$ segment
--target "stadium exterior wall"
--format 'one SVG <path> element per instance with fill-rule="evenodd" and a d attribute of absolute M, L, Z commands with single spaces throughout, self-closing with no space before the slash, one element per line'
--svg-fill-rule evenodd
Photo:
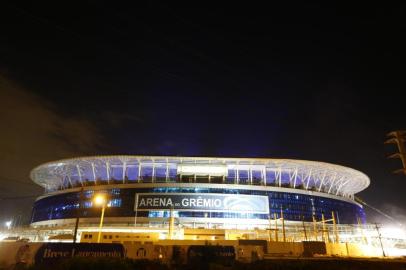
<path fill-rule="evenodd" d="M 95 193 L 106 193 L 109 198 L 109 206 L 106 211 L 106 225 L 117 223 L 132 226 L 137 215 L 137 222 L 152 225 L 167 222 L 170 212 L 169 208 L 156 209 L 149 211 L 136 211 L 136 194 L 199 194 L 203 196 L 217 194 L 235 194 L 257 196 L 266 196 L 269 207 L 269 214 L 263 213 L 220 212 L 206 211 L 174 211 L 174 215 L 179 222 L 187 226 L 198 226 L 210 223 L 220 227 L 232 226 L 241 223 L 249 223 L 254 226 L 268 223 L 269 218 L 280 218 L 282 208 L 285 220 L 311 222 L 313 217 L 320 221 L 323 212 L 326 218 L 330 218 L 333 210 L 340 224 L 356 224 L 358 218 L 365 222 L 365 216 L 362 206 L 350 199 L 325 193 L 287 188 L 273 187 L 232 185 L 206 184 L 164 183 L 156 183 L 154 184 L 129 184 L 86 187 L 82 192 L 79 188 L 51 193 L 38 198 L 34 204 L 31 221 L 32 226 L 50 224 L 57 224 L 77 217 L 77 207 L 80 203 L 79 217 L 88 219 L 90 223 L 97 224 L 100 214 L 100 209 L 93 206 L 92 199 Z"/>

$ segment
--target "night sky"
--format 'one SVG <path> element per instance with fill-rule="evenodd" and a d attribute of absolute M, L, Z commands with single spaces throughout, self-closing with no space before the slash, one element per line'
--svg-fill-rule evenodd
<path fill-rule="evenodd" d="M 330 162 L 354 168 L 363 172 L 371 178 L 371 186 L 358 195 L 366 201 L 400 220 L 406 221 L 406 207 L 405 202 L 406 176 L 391 174 L 393 170 L 401 168 L 401 160 L 390 160 L 385 157 L 397 151 L 395 145 L 383 145 L 387 132 L 406 128 L 406 67 L 406 5 L 385 4 L 360 6 L 301 4 L 290 2 L 261 6 L 247 2 L 239 7 L 234 1 L 226 6 L 176 6 L 155 2 L 133 6 L 104 4 L 100 1 L 81 1 L 79 6 L 69 1 L 43 4 L 37 1 L 27 5 L 10 2 L 3 3 L 0 12 L 0 222 L 13 218 L 28 222 L 33 200 L 44 191 L 30 181 L 28 172 L 35 166 L 47 161 L 84 155 L 113 154 L 292 158 Z M 369 222 L 392 222 L 368 210 Z"/>

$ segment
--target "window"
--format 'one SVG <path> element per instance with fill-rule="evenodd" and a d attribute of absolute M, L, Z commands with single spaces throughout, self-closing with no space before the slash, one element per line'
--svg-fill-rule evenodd
<path fill-rule="evenodd" d="M 122 199 L 113 199 L 111 200 L 110 200 L 108 205 L 110 206 L 108 207 L 121 207 Z"/>
<path fill-rule="evenodd" d="M 229 169 L 228 171 L 228 175 L 225 182 L 228 184 L 235 184 L 236 182 L 236 170 L 234 169 Z"/>
<path fill-rule="evenodd" d="M 155 181 L 158 182 L 166 182 L 166 172 L 167 172 L 166 168 L 166 164 L 165 163 L 159 164 L 160 163 L 156 164 L 155 165 Z"/>
<path fill-rule="evenodd" d="M 252 175 L 252 184 L 255 185 L 262 185 L 262 172 L 259 170 L 253 170 L 251 171 Z"/>
<path fill-rule="evenodd" d="M 239 170 L 238 174 L 239 178 L 239 179 L 238 183 L 241 184 L 249 184 L 249 174 L 248 170 Z"/>
<path fill-rule="evenodd" d="M 120 193 L 120 189 L 116 188 L 113 189 L 112 188 L 110 193 L 113 195 L 119 195 Z"/>
<path fill-rule="evenodd" d="M 127 165 L 127 174 L 126 172 L 129 181 L 136 181 L 138 180 L 139 166 L 138 164 Z"/>
<path fill-rule="evenodd" d="M 141 171 L 141 178 L 142 182 L 152 182 L 153 170 L 152 164 L 142 164 Z"/>
<path fill-rule="evenodd" d="M 266 170 L 266 184 L 269 185 L 278 185 L 277 181 L 276 172 L 277 171 L 271 170 Z"/>
<path fill-rule="evenodd" d="M 110 171 L 110 176 L 112 180 L 114 180 L 118 182 L 122 182 L 124 178 L 123 171 L 123 165 L 113 165 L 113 163 L 110 167 L 111 173 Z"/>

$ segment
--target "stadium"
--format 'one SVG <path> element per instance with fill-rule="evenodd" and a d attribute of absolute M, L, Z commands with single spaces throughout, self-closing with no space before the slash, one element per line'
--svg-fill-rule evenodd
<path fill-rule="evenodd" d="M 224 229 L 240 229 L 245 230 L 269 228 L 272 221 L 282 220 L 288 224 L 305 224 L 326 219 L 333 220 L 337 225 L 365 223 L 365 214 L 362 206 L 354 199 L 354 195 L 367 187 L 371 181 L 366 175 L 358 171 L 347 167 L 321 162 L 284 159 L 249 158 L 196 157 L 164 156 L 93 156 L 59 160 L 43 164 L 33 169 L 30 175 L 33 181 L 45 189 L 45 193 L 36 200 L 33 206 L 31 221 L 31 227 L 37 228 L 74 226 L 76 219 L 80 218 L 80 225 L 89 228 L 97 228 L 100 220 L 100 208 L 94 205 L 95 194 L 104 194 L 108 197 L 104 217 L 104 228 L 161 228 L 168 227 L 168 219 L 173 217 L 175 226 L 185 228 Z"/>

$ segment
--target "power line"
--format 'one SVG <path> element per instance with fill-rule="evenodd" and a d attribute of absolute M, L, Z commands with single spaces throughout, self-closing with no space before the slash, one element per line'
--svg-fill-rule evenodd
<path fill-rule="evenodd" d="M 370 205 L 358 197 L 355 197 L 355 200 L 368 207 L 372 209 L 380 214 L 393 221 L 402 226 L 404 225 L 398 221 L 398 220 L 387 214 L 377 208 Z"/>

